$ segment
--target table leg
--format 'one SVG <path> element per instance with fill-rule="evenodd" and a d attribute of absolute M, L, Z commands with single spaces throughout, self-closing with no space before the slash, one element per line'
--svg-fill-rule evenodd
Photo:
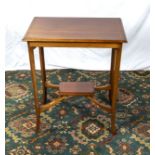
<path fill-rule="evenodd" d="M 112 75 L 114 67 L 114 49 L 112 49 L 111 58 L 111 63 L 110 76 L 110 85 L 112 82 Z M 111 88 L 109 91 L 109 95 L 110 105 L 111 103 Z"/>
<path fill-rule="evenodd" d="M 112 108 L 111 121 L 111 130 L 113 134 L 116 134 L 115 119 L 116 121 L 116 102 L 118 94 L 118 90 L 119 74 L 120 65 L 121 53 L 121 48 L 117 49 L 113 49 L 112 52 L 112 62 L 111 71 L 110 76 L 111 74 L 110 80 L 111 84 L 110 99 Z"/>
<path fill-rule="evenodd" d="M 38 99 L 38 95 L 37 82 L 35 71 L 35 65 L 34 52 L 33 47 L 30 47 L 30 45 L 28 45 L 29 57 L 31 70 L 32 82 L 34 93 L 34 97 L 35 109 L 37 118 L 36 123 L 36 132 L 38 132 L 40 127 L 40 108 Z"/>
<path fill-rule="evenodd" d="M 45 86 L 46 81 L 46 77 L 45 62 L 44 55 L 44 51 L 43 47 L 39 47 L 40 62 L 41 71 L 42 81 L 43 96 L 42 99 L 42 104 L 46 104 L 47 94 L 47 88 Z"/>

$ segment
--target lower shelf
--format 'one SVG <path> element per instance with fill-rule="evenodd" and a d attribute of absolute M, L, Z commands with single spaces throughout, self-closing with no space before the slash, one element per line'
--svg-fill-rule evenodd
<path fill-rule="evenodd" d="M 94 95 L 95 91 L 94 84 L 93 82 L 61 82 L 59 85 L 59 91 L 60 95 L 64 95 L 67 96 L 65 95 L 78 96 L 90 96 Z"/>

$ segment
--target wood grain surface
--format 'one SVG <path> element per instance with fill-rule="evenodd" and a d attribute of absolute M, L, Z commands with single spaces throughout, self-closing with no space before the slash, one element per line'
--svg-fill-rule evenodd
<path fill-rule="evenodd" d="M 125 35 L 123 26 L 120 18 L 67 18 L 61 17 L 55 18 L 57 17 L 35 17 L 32 22 L 25 35 L 23 39 L 25 41 L 38 41 L 63 42 L 114 42 L 118 42 L 122 43 L 123 42 L 127 42 L 126 36 Z"/>

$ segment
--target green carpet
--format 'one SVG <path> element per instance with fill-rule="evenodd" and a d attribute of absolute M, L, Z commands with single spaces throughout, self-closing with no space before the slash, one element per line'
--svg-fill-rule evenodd
<path fill-rule="evenodd" d="M 35 115 L 33 99 L 31 76 L 29 71 L 7 71 L 6 74 L 6 147 L 6 155 L 46 155 L 50 154 L 63 155 L 148 155 L 150 152 L 150 105 L 150 75 L 149 71 L 130 71 L 121 72 L 121 77 L 119 85 L 119 95 L 117 103 L 117 134 L 113 137 L 109 131 L 110 125 L 110 118 L 109 114 L 96 107 L 87 99 L 83 97 L 73 97 L 67 100 L 65 100 L 60 104 L 41 115 L 41 129 L 38 135 L 35 134 Z M 68 69 L 66 70 L 57 70 L 47 71 L 47 78 L 54 83 L 58 83 L 61 81 L 94 81 L 99 85 L 108 83 L 109 77 L 109 72 L 97 72 Z M 106 91 L 99 91 L 95 93 L 99 101 L 109 104 L 108 99 L 108 95 Z M 58 96 L 56 90 L 48 89 L 48 101 L 52 100 Z M 42 93 L 41 88 L 41 79 L 40 72 L 37 72 L 38 85 L 40 98 Z"/>

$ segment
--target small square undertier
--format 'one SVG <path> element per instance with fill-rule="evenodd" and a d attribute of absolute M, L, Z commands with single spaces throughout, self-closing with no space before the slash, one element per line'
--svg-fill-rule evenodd
<path fill-rule="evenodd" d="M 60 95 L 64 95 L 79 96 L 91 96 L 93 95 L 95 91 L 94 90 L 94 83 L 92 82 L 61 82 L 59 85 L 59 91 Z"/>

